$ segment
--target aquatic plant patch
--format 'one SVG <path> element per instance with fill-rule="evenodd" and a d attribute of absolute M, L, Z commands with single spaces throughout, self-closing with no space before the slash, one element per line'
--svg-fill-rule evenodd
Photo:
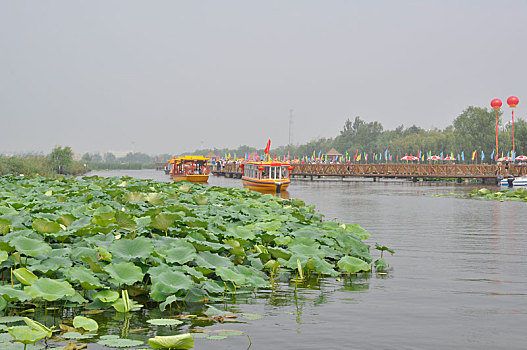
<path fill-rule="evenodd" d="M 468 198 L 485 199 L 489 199 L 501 201 L 527 201 L 527 188 L 520 187 L 515 189 L 504 189 L 494 192 L 486 188 L 477 189 L 472 191 L 468 194 Z"/>
<path fill-rule="evenodd" d="M 163 183 L 126 177 L 120 178 L 86 177 L 82 179 L 0 176 L 0 268 L 4 282 L 0 289 L 0 309 L 38 307 L 63 306 L 113 310 L 124 314 L 142 309 L 143 304 L 164 310 L 183 302 L 208 302 L 220 300 L 225 294 L 244 293 L 260 288 L 273 288 L 275 278 L 299 283 L 313 275 L 337 275 L 368 271 L 375 265 L 384 270 L 386 261 L 374 265 L 369 245 L 364 242 L 370 234 L 358 225 L 324 221 L 312 206 L 306 206 L 301 200 L 287 200 L 242 189 L 189 184 Z M 77 316 L 68 339 L 81 339 L 84 332 L 97 332 L 97 322 L 83 316 Z M 151 346 L 165 346 L 174 342 L 191 343 L 185 338 L 152 338 Z M 23 332 L 17 328 L 17 336 L 28 344 L 42 335 L 38 330 Z M 156 319 L 149 322 L 155 325 L 178 325 L 180 321 Z M 117 346 L 127 346 L 132 343 L 119 340 Z"/>

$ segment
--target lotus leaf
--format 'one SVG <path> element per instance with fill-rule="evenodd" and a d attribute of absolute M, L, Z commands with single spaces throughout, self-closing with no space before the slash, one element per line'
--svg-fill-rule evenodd
<path fill-rule="evenodd" d="M 267 276 L 263 273 L 251 267 L 239 265 L 235 267 L 237 271 L 244 276 L 246 284 L 256 288 L 263 288 L 269 286 L 269 282 L 267 280 Z"/>
<path fill-rule="evenodd" d="M 50 221 L 43 219 L 35 219 L 33 222 L 32 227 L 37 231 L 41 233 L 55 233 L 59 232 L 61 228 L 59 224 L 60 223 Z"/>
<path fill-rule="evenodd" d="M 68 226 L 69 226 L 77 219 L 74 215 L 70 214 L 62 214 L 57 221 L 61 224 L 67 227 Z"/>
<path fill-rule="evenodd" d="M 218 268 L 217 266 L 215 273 L 225 281 L 231 281 L 238 285 L 242 285 L 244 284 L 246 280 L 244 275 L 228 268 L 223 267 L 219 266 Z"/>
<path fill-rule="evenodd" d="M 78 340 L 83 339 L 92 338 L 96 336 L 96 334 L 88 334 L 90 333 L 82 334 L 78 332 L 72 331 L 71 332 L 67 332 L 61 335 L 62 338 L 67 339 L 71 339 Z"/>
<path fill-rule="evenodd" d="M 159 307 L 161 311 L 165 311 L 166 307 L 167 306 L 171 304 L 176 301 L 177 301 L 177 297 L 175 295 L 171 295 L 167 297 L 165 301 L 159 304 Z"/>
<path fill-rule="evenodd" d="M 357 224 L 346 224 L 345 227 L 346 232 L 348 232 L 352 233 L 356 235 L 362 240 L 368 239 L 371 235 L 369 232 Z"/>
<path fill-rule="evenodd" d="M 191 278 L 184 274 L 180 272 L 176 271 L 166 271 L 155 275 L 151 275 L 152 286 L 151 291 L 151 297 L 155 300 L 160 301 L 164 301 L 168 295 L 174 294 L 181 290 L 189 290 L 192 286 L 194 284 Z"/>
<path fill-rule="evenodd" d="M 122 212 L 119 212 L 115 214 L 115 216 L 116 222 L 119 227 L 126 230 L 133 231 L 137 229 L 137 224 L 130 215 L 127 214 Z"/>
<path fill-rule="evenodd" d="M 95 289 L 105 287 L 96 276 L 92 272 L 92 271 L 82 266 L 76 266 L 72 267 L 65 271 L 65 275 L 70 282 L 76 282 L 80 283 L 83 289 L 87 290 L 91 289 Z"/>
<path fill-rule="evenodd" d="M 145 202 L 147 199 L 147 195 L 141 192 L 126 192 L 123 197 L 124 200 L 130 202 Z"/>
<path fill-rule="evenodd" d="M 2 263 L 2 262 L 7 260 L 8 258 L 8 253 L 6 251 L 2 250 L 0 250 L 0 263 Z"/>
<path fill-rule="evenodd" d="M 205 305 L 207 306 L 207 310 L 203 313 L 206 315 L 210 317 L 223 316 L 230 314 L 232 314 L 231 313 L 221 310 L 211 305 Z"/>
<path fill-rule="evenodd" d="M 189 226 L 190 227 L 199 227 L 206 228 L 208 225 L 208 221 L 199 219 L 197 218 L 189 217 L 185 217 L 183 220 L 185 224 Z"/>
<path fill-rule="evenodd" d="M 10 232 L 10 227 L 12 223 L 12 222 L 6 219 L 2 218 L 0 218 L 0 235 L 4 235 Z"/>
<path fill-rule="evenodd" d="M 20 268 L 13 270 L 13 274 L 14 274 L 18 281 L 25 285 L 31 285 L 38 277 L 30 271 L 25 268 Z"/>
<path fill-rule="evenodd" d="M 174 319 L 165 318 L 161 319 L 152 319 L 145 321 L 153 325 L 157 325 L 161 326 L 166 325 L 178 325 L 183 323 L 182 321 Z"/>
<path fill-rule="evenodd" d="M 76 291 L 74 296 L 65 298 L 72 303 L 80 304 L 84 304 L 88 302 L 88 300 L 83 297 L 80 293 Z"/>
<path fill-rule="evenodd" d="M 234 265 L 231 260 L 225 257 L 205 251 L 203 252 L 199 252 L 194 260 L 197 265 L 198 266 L 212 269 L 216 269 L 218 267 L 230 267 Z"/>
<path fill-rule="evenodd" d="M 41 240 L 35 239 L 20 236 L 15 238 L 10 242 L 14 245 L 16 250 L 25 255 L 35 257 L 39 255 L 45 255 L 50 253 L 53 249 L 48 244 Z"/>
<path fill-rule="evenodd" d="M 122 262 L 117 264 L 112 263 L 106 266 L 104 269 L 118 284 L 122 284 L 131 285 L 142 280 L 144 275 L 140 267 L 136 266 L 132 263 L 128 262 Z"/>
<path fill-rule="evenodd" d="M 288 251 L 284 249 L 277 247 L 267 247 L 267 249 L 271 255 L 275 258 L 279 258 L 284 259 L 286 260 L 290 258 L 292 254 Z"/>
<path fill-rule="evenodd" d="M 207 204 L 209 200 L 206 196 L 200 195 L 194 197 L 194 201 L 199 205 L 205 205 Z"/>
<path fill-rule="evenodd" d="M 8 323 L 12 323 L 19 322 L 24 320 L 24 318 L 19 316 L 0 316 L 0 324 Z"/>
<path fill-rule="evenodd" d="M 337 265 L 340 269 L 345 271 L 349 273 L 356 273 L 362 271 L 368 271 L 370 270 L 370 266 L 364 261 L 360 259 L 354 257 L 348 256 L 346 256 L 339 260 Z"/>
<path fill-rule="evenodd" d="M 53 257 L 49 257 L 43 260 L 36 264 L 32 265 L 32 270 L 39 271 L 45 274 L 47 273 L 56 271 L 62 268 L 67 268 L 72 266 L 72 260 L 68 257 L 55 256 Z"/>
<path fill-rule="evenodd" d="M 188 334 L 183 334 L 171 336 L 157 336 L 148 340 L 148 344 L 155 349 L 172 349 L 170 348 L 177 349 L 186 350 L 190 349 L 194 347 L 194 340 L 191 335 L 187 333 Z"/>
<path fill-rule="evenodd" d="M 176 220 L 180 220 L 181 218 L 178 214 L 166 212 L 162 212 L 153 218 L 150 224 L 153 227 L 159 230 L 163 231 L 167 231 L 168 228 L 173 225 L 173 224 Z"/>
<path fill-rule="evenodd" d="M 94 320 L 93 319 L 82 316 L 76 316 L 73 321 L 73 326 L 78 329 L 81 328 L 87 331 L 96 331 L 98 328 L 98 323 Z"/>
<path fill-rule="evenodd" d="M 23 290 L 12 288 L 14 287 L 3 285 L 5 286 L 0 286 L 0 295 L 4 298 L 9 302 L 19 301 L 22 302 L 26 301 L 31 300 L 31 296 L 30 296 L 25 292 Z"/>
<path fill-rule="evenodd" d="M 60 281 L 47 278 L 40 278 L 32 282 L 33 284 L 24 288 L 24 291 L 28 293 L 31 297 L 36 298 L 42 298 L 48 301 L 53 301 L 67 296 L 71 297 L 75 295 L 75 291 L 69 283 L 65 281 Z"/>
<path fill-rule="evenodd" d="M 168 263 L 172 263 L 185 264 L 193 260 L 196 256 L 196 250 L 192 244 L 187 241 L 181 239 L 171 244 L 171 248 L 165 252 L 166 258 L 165 258 Z"/>
<path fill-rule="evenodd" d="M 189 193 L 192 188 L 192 186 L 191 185 L 187 183 L 188 184 L 184 184 L 179 187 L 179 191 L 183 192 L 184 193 Z"/>
<path fill-rule="evenodd" d="M 255 233 L 248 228 L 244 227 L 237 226 L 233 227 L 232 227 L 227 230 L 226 235 L 236 238 L 236 239 L 251 240 L 255 239 L 256 237 Z"/>
<path fill-rule="evenodd" d="M 206 281 L 202 283 L 201 284 L 204 290 L 208 291 L 209 293 L 220 294 L 225 292 L 226 288 L 225 284 L 219 281 Z"/>
<path fill-rule="evenodd" d="M 119 338 L 117 339 L 107 339 L 98 341 L 97 344 L 103 345 L 104 346 L 111 347 L 116 348 L 114 347 L 121 348 L 134 347 L 145 344 L 144 343 L 144 342 L 137 340 Z"/>
<path fill-rule="evenodd" d="M 44 325 L 38 322 L 33 320 L 26 317 L 24 317 L 24 321 L 29 328 L 36 331 L 41 331 L 46 332 L 46 337 L 51 337 L 52 335 L 52 330 Z"/>
<path fill-rule="evenodd" d="M 47 337 L 48 332 L 30 329 L 26 327 L 15 326 L 8 329 L 9 334 L 11 334 L 15 340 L 24 344 L 32 344 L 39 340 L 43 339 L 43 338 Z"/>
<path fill-rule="evenodd" d="M 98 255 L 98 259 L 110 262 L 111 260 L 112 262 L 112 254 L 105 249 L 105 248 L 98 246 L 95 249 Z"/>
<path fill-rule="evenodd" d="M 103 302 L 113 302 L 119 299 L 119 293 L 115 291 L 111 290 L 102 290 L 104 291 L 99 291 L 94 293 L 92 296 L 94 300 L 97 299 L 101 300 Z"/>
<path fill-rule="evenodd" d="M 7 306 L 7 301 L 4 299 L 6 298 L 0 297 L 0 311 L 5 309 Z M 2 330 L 1 328 L 0 326 L 0 330 Z"/>
<path fill-rule="evenodd" d="M 160 205 L 164 204 L 164 196 L 160 193 L 149 193 L 146 198 L 146 199 L 150 204 L 155 205 Z"/>
<path fill-rule="evenodd" d="M 125 261 L 128 261 L 136 259 L 145 259 L 149 257 L 152 253 L 154 249 L 153 244 L 150 240 L 144 237 L 138 237 L 134 239 L 122 239 L 116 240 L 110 244 L 109 251 L 116 257 L 118 257 Z"/>
<path fill-rule="evenodd" d="M 332 276 L 337 276 L 340 274 L 333 267 L 335 266 L 334 265 L 321 258 L 317 257 L 312 257 L 312 262 L 314 267 L 314 271 L 315 271 L 322 274 Z"/>
<path fill-rule="evenodd" d="M 384 271 L 387 267 L 387 264 L 384 258 L 380 258 L 376 260 L 375 259 L 374 265 L 375 263 L 375 270 L 380 272 Z"/>

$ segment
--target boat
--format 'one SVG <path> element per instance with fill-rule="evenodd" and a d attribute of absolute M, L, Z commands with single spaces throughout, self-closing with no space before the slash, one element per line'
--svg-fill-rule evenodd
<path fill-rule="evenodd" d="M 279 193 L 286 190 L 290 183 L 290 174 L 293 168 L 289 162 L 271 161 L 243 161 L 240 166 L 242 169 L 242 182 L 244 187 L 254 190 L 264 192 L 274 192 Z"/>
<path fill-rule="evenodd" d="M 209 158 L 207 157 L 191 155 L 179 157 L 170 160 L 170 171 L 169 173 L 173 180 L 174 181 L 207 182 L 209 177 L 210 171 L 208 163 Z"/>
<path fill-rule="evenodd" d="M 511 175 L 508 176 L 500 180 L 500 185 L 506 187 L 512 187 L 527 186 L 527 175 L 524 175 L 519 177 L 515 177 Z"/>

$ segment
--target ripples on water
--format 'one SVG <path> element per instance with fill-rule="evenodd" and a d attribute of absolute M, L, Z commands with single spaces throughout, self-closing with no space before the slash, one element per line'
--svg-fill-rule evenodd
<path fill-rule="evenodd" d="M 377 242 L 395 249 L 396 254 L 385 258 L 393 269 L 388 275 L 375 275 L 350 279 L 323 278 L 318 285 L 297 288 L 296 294 L 293 286 L 282 285 L 273 293 L 262 291 L 247 299 L 226 304 L 235 311 L 263 314 L 265 318 L 245 323 L 215 325 L 211 328 L 239 329 L 250 335 L 254 349 L 525 349 L 527 317 L 527 203 L 461 199 L 448 195 L 468 193 L 474 186 L 453 184 L 355 181 L 315 182 L 293 180 L 288 192 L 291 198 L 300 198 L 309 204 L 314 204 L 326 219 L 360 224 L 373 235 L 368 241 L 371 246 Z M 196 349 L 246 349 L 249 344 L 247 337 L 230 337 L 224 341 L 196 340 Z M 98 172 L 103 176 L 126 175 L 168 181 L 168 176 L 161 172 L 149 171 Z M 210 177 L 210 185 L 241 187 L 241 180 Z M 371 250 L 374 257 L 378 257 L 377 251 Z"/>

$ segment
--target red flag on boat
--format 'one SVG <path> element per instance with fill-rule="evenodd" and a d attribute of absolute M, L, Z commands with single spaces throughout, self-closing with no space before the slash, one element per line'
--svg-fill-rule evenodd
<path fill-rule="evenodd" d="M 271 141 L 270 138 L 267 143 L 266 147 L 264 151 L 265 154 L 269 154 Z"/>

